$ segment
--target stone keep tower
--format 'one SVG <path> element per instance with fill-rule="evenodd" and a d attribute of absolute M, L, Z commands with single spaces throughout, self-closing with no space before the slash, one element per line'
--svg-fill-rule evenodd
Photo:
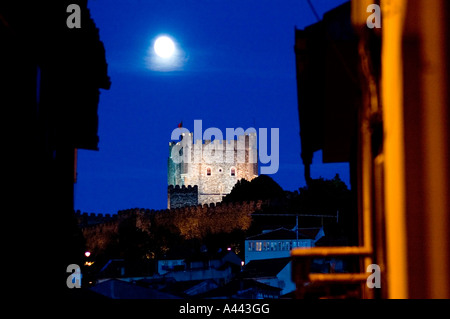
<path fill-rule="evenodd" d="M 204 140 L 198 140 L 194 144 L 193 133 L 182 134 L 182 141 L 169 143 L 168 174 L 168 209 L 196 204 L 207 204 L 221 202 L 224 196 L 230 193 L 234 185 L 241 179 L 252 180 L 258 176 L 257 137 L 255 132 L 239 136 L 237 140 Z M 178 191 L 185 197 L 190 194 L 189 199 L 184 203 L 180 202 Z M 197 195 L 197 203 L 192 200 Z"/>

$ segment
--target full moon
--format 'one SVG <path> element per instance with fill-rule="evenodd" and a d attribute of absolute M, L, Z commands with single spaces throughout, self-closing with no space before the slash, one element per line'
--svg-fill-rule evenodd
<path fill-rule="evenodd" d="M 172 56 L 174 54 L 175 50 L 175 45 L 173 41 L 169 37 L 165 36 L 161 36 L 156 39 L 156 40 L 154 44 L 154 48 L 155 52 L 159 57 L 164 58 L 168 58 Z"/>

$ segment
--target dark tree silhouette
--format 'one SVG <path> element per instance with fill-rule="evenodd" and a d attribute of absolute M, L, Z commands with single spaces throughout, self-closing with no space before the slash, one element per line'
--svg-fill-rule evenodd
<path fill-rule="evenodd" d="M 341 180 L 337 173 L 334 178 L 330 180 L 326 180 L 322 178 L 311 180 L 308 186 L 299 189 L 299 195 L 291 200 L 289 210 L 312 215 L 325 215 L 336 216 L 339 211 L 339 220 L 337 223 L 336 219 L 325 219 L 324 228 L 326 236 L 322 241 L 322 245 L 330 246 L 337 245 L 348 245 L 350 238 L 353 238 L 358 229 L 352 229 L 352 224 L 349 218 L 356 212 L 353 212 L 354 209 L 352 193 L 347 187 L 345 183 Z M 320 220 L 316 218 L 316 222 Z"/>
<path fill-rule="evenodd" d="M 266 175 L 261 175 L 251 181 L 250 182 L 244 179 L 239 180 L 231 191 L 223 200 L 223 202 L 236 202 L 249 201 L 266 200 L 276 198 L 284 197 L 284 192 L 282 188 L 270 177 Z"/>
<path fill-rule="evenodd" d="M 299 189 L 299 196 L 294 199 L 294 204 L 302 209 L 302 211 L 314 214 L 316 212 L 322 215 L 327 214 L 335 214 L 339 210 L 347 210 L 349 202 L 351 198 L 351 193 L 344 182 L 340 178 L 338 174 L 332 180 L 326 180 L 322 178 L 312 180 L 308 186 Z"/>

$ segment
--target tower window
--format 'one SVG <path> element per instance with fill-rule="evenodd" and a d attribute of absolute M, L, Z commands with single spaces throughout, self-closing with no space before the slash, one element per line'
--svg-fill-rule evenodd
<path fill-rule="evenodd" d="M 206 174 L 207 176 L 211 176 L 211 168 L 208 167 L 206 170 Z"/>
<path fill-rule="evenodd" d="M 232 176 L 236 176 L 236 169 L 235 168 L 231 168 L 230 171 L 230 175 Z"/>

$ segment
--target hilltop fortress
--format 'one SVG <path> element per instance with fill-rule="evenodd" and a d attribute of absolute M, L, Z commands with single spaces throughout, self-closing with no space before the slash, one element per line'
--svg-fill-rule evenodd
<path fill-rule="evenodd" d="M 258 176 L 257 133 L 250 133 L 238 136 L 237 140 L 197 140 L 194 144 L 193 133 L 182 133 L 180 142 L 169 142 L 168 172 L 168 209 L 221 202 L 224 196 L 230 193 L 234 185 L 242 178 L 250 181 Z"/>

